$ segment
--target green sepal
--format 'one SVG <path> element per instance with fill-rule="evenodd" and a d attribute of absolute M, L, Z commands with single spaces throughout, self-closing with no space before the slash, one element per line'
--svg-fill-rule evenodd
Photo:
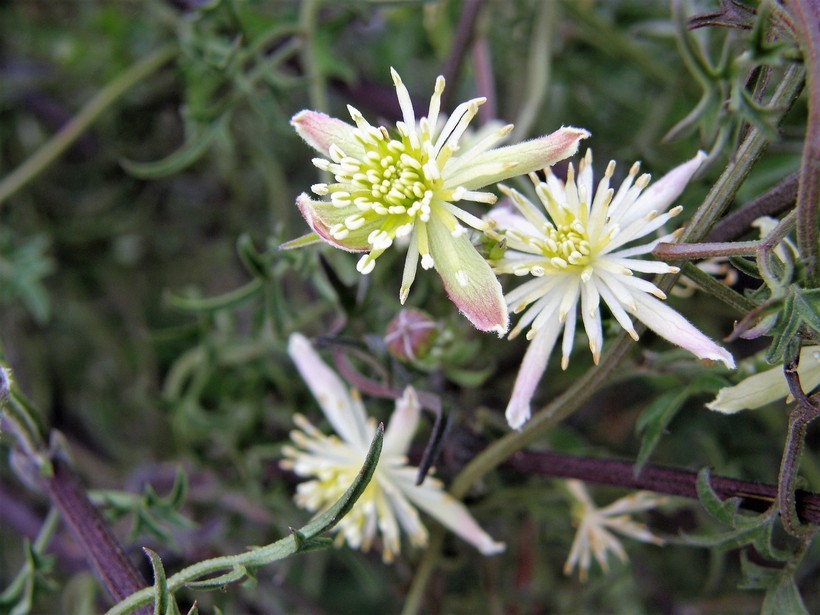
<path fill-rule="evenodd" d="M 297 249 L 317 244 L 323 243 L 323 241 L 317 233 L 312 232 L 278 245 L 280 250 L 290 250 Z"/>

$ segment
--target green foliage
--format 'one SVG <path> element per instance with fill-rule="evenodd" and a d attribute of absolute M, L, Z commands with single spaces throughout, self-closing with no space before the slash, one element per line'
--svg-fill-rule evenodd
<path fill-rule="evenodd" d="M 15 380 L 0 392 L 0 613 L 99 612 L 104 587 L 77 570 L 73 541 L 44 507 L 45 497 L 17 479 L 20 458 L 36 480 L 49 476 L 53 454 L 70 459 L 128 554 L 154 573 L 150 586 L 114 613 L 152 604 L 155 613 L 395 612 L 407 603 L 453 613 L 524 611 L 628 613 L 705 610 L 737 599 L 739 588 L 758 590 L 759 602 L 743 612 L 798 613 L 817 611 L 820 598 L 809 577 L 816 568 L 816 545 L 784 535 L 775 505 L 762 515 L 745 512 L 742 499 L 718 499 L 703 472 L 697 485 L 701 504 L 683 502 L 645 518 L 651 530 L 670 539 L 665 548 L 624 541 L 630 560 L 581 584 L 561 572 L 574 532 L 560 488 L 549 473 L 517 471 L 503 462 L 521 448 L 633 461 L 638 479 L 648 463 L 681 468 L 711 466 L 715 474 L 775 484 L 791 407 L 776 405 L 733 418 L 706 412 L 702 403 L 738 376 L 701 364 L 650 333 L 622 344 L 620 324 L 604 309 L 604 365 L 594 366 L 578 332 L 571 364 L 563 371 L 554 355 L 532 405 L 536 415 L 543 405 L 553 426 L 520 444 L 502 414 L 528 342 L 479 334 L 455 311 L 435 272 L 420 270 L 406 306 L 397 299 L 404 253 L 385 253 L 370 276 L 358 275 L 355 256 L 328 247 L 310 233 L 293 200 L 322 179 L 288 120 L 305 107 L 344 119 L 350 103 L 372 122 L 399 118 L 388 68 L 400 71 L 421 114 L 436 75 L 447 73 L 447 113 L 468 97 L 489 96 L 475 127 L 491 119 L 514 122 L 523 140 L 572 124 L 591 130 L 597 179 L 611 157 L 617 160 L 615 187 L 636 158 L 656 178 L 705 147 L 711 160 L 678 200 L 688 220 L 724 176 L 733 179 L 726 202 L 735 211 L 800 167 L 810 101 L 804 94 L 787 114 L 770 97 L 800 60 L 796 32 L 781 4 L 722 2 L 714 13 L 694 14 L 704 3 L 666 3 L 514 0 L 504 2 L 153 0 L 143 3 L 0 2 L 0 354 L 3 380 Z M 405 385 L 417 388 L 425 406 L 409 460 L 458 489 L 481 526 L 508 546 L 505 554 L 486 559 L 421 515 L 431 534 L 428 550 L 404 541 L 398 561 L 386 567 L 374 552 L 335 547 L 326 533 L 355 500 L 354 493 L 313 521 L 293 502 L 300 478 L 279 466 L 298 412 L 329 434 L 327 424 L 287 355 L 287 337 L 296 330 L 313 338 L 332 366 L 361 393 L 369 414 L 384 420 Z M 800 254 L 770 246 L 755 258 L 731 257 L 741 277 L 728 307 L 701 292 L 671 304 L 715 340 L 735 332 L 726 345 L 738 360 L 764 350 L 775 364 L 818 342 L 820 295 Z M 438 334 L 423 358 L 401 360 L 389 354 L 383 341 L 390 322 L 407 306 L 429 313 Z M 745 176 L 737 144 L 755 130 L 775 140 Z M 804 449 L 798 476 L 812 492 L 820 485 L 817 451 Z M 572 388 L 605 367 L 610 348 L 625 348 L 611 373 L 582 390 Z M 508 449 L 468 482 L 463 473 L 493 445 Z M 475 236 L 479 251 L 492 260 L 505 254 L 504 241 Z M 796 235 L 790 202 L 777 210 L 783 238 Z M 90 117 L 66 143 L 55 143 L 55 134 Z M 591 395 L 568 412 L 567 391 Z M 66 435 L 65 446 L 46 445 L 52 428 Z M 437 576 L 432 590 L 420 580 L 427 571 Z M 164 49 L 156 65 L 142 64 Z"/>

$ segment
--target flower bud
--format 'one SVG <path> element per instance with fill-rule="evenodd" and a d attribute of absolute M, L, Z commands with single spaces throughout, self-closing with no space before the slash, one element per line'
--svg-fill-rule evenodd
<path fill-rule="evenodd" d="M 389 353 L 401 361 L 410 362 L 422 360 L 427 356 L 439 334 L 439 328 L 435 320 L 425 312 L 414 308 L 407 308 L 400 311 L 396 317 L 389 323 L 384 339 Z"/>

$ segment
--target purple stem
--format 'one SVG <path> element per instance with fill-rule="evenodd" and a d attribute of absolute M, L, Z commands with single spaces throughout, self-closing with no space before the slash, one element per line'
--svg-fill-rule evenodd
<path fill-rule="evenodd" d="M 148 585 L 127 557 L 98 510 L 90 501 L 79 479 L 70 466 L 63 460 L 55 456 L 52 460 L 54 472 L 52 477 L 43 480 L 43 484 L 53 505 L 59 509 L 61 515 L 77 541 L 82 547 L 87 559 L 94 569 L 115 602 L 119 602 L 131 594 Z M 150 615 L 152 607 L 144 607 L 134 612 L 143 615 Z"/>
<path fill-rule="evenodd" d="M 536 474 L 564 478 L 573 478 L 592 483 L 623 487 L 629 489 L 647 490 L 677 496 L 697 499 L 697 472 L 661 466 L 646 465 L 636 478 L 634 464 L 622 460 L 581 457 L 560 453 L 518 451 L 503 466 L 527 474 Z M 720 498 L 738 497 L 742 508 L 762 512 L 768 509 L 777 500 L 778 490 L 776 486 L 753 482 L 712 475 L 709 484 Z M 820 494 L 799 490 L 795 494 L 797 514 L 805 523 L 820 523 Z"/>

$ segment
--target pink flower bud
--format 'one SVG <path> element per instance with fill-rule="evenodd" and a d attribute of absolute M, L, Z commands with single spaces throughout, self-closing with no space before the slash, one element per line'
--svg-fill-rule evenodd
<path fill-rule="evenodd" d="M 424 359 L 438 336 L 439 330 L 437 323 L 426 312 L 413 308 L 405 308 L 389 324 L 384 338 L 389 353 L 401 361 L 409 362 Z"/>

